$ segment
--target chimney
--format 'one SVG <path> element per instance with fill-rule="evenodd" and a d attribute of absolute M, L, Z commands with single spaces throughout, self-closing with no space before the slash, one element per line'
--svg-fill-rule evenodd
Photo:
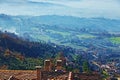
<path fill-rule="evenodd" d="M 37 80 L 42 80 L 41 69 L 43 67 L 39 66 L 36 66 L 37 74 Z"/>
<path fill-rule="evenodd" d="M 51 71 L 51 69 L 52 65 L 50 60 L 45 60 L 44 63 L 44 70 L 47 71 Z"/>
<path fill-rule="evenodd" d="M 62 70 L 62 60 L 57 60 L 56 70 L 58 70 L 56 71 Z"/>

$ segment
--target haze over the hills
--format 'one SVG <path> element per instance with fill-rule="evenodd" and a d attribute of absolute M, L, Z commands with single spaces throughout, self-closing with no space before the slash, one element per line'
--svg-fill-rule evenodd
<path fill-rule="evenodd" d="M 85 17 L 101 17 L 115 19 L 120 19 L 120 1 L 118 0 L 59 0 L 61 1 L 57 0 L 0 0 L 0 13 L 4 14 L 13 15 L 30 15 L 34 16 L 47 15 L 62 15 L 62 16 L 64 15 L 68 16 Z"/>

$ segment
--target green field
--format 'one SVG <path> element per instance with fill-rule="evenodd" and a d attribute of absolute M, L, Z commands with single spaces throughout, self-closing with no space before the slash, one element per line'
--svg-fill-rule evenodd
<path fill-rule="evenodd" d="M 91 38 L 95 38 L 96 37 L 90 34 L 81 34 L 76 36 L 80 38 L 79 39 Z"/>
<path fill-rule="evenodd" d="M 120 44 L 120 37 L 113 37 L 109 39 L 114 43 L 119 44 Z"/>
<path fill-rule="evenodd" d="M 63 37 L 68 36 L 70 36 L 71 33 L 67 32 L 62 31 L 64 32 L 52 30 L 46 30 L 49 32 L 62 35 Z"/>
<path fill-rule="evenodd" d="M 81 49 L 85 51 L 88 49 L 84 46 L 77 45 L 80 43 L 78 42 L 70 42 L 75 40 L 77 41 L 78 39 L 78 41 L 81 40 L 94 38 L 97 37 L 88 33 L 84 33 L 71 31 L 68 32 L 64 31 L 59 31 L 58 29 L 58 31 L 51 29 L 47 29 L 43 31 L 39 31 L 39 29 L 37 28 L 31 28 L 36 32 L 33 36 L 31 33 L 31 37 L 37 41 L 42 41 L 54 43 L 58 45 L 62 45 L 67 46 L 78 49 Z M 57 37 L 54 37 L 55 36 Z"/>

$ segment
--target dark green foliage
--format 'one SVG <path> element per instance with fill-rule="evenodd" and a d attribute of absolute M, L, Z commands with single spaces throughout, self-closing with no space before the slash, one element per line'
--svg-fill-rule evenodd
<path fill-rule="evenodd" d="M 35 69 L 35 66 L 39 66 L 37 65 L 43 66 L 43 61 L 44 63 L 43 59 L 39 58 L 26 58 L 23 63 L 24 64 L 26 69 Z"/>
<path fill-rule="evenodd" d="M 71 65 L 65 67 L 66 69 L 66 71 L 73 71 L 74 70 L 73 66 L 69 66 Z"/>
<path fill-rule="evenodd" d="M 84 61 L 83 64 L 83 72 L 85 72 L 89 73 L 90 71 L 89 67 L 89 63 L 86 61 Z"/>
<path fill-rule="evenodd" d="M 5 64 L 7 67 L 7 69 L 15 70 L 13 69 L 17 70 L 22 69 L 20 70 L 25 70 L 28 69 L 26 70 L 31 69 L 35 69 L 35 66 L 40 65 L 42 66 L 43 64 L 43 59 L 37 58 L 26 58 L 23 60 L 21 60 L 15 57 L 10 56 L 6 57 L 7 56 L 1 56 L 0 59 L 0 67 L 4 66 Z M 4 68 L 3 67 L 3 69 L 4 69 Z"/>

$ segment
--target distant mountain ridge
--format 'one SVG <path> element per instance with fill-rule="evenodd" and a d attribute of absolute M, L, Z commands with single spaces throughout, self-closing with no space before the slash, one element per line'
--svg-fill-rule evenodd
<path fill-rule="evenodd" d="M 24 27 L 24 29 L 26 28 L 27 30 L 27 27 L 31 27 L 40 26 L 40 24 L 52 25 L 54 25 L 62 27 L 66 27 L 72 29 L 76 28 L 80 29 L 83 28 L 99 30 L 103 30 L 115 32 L 113 31 L 119 31 L 120 29 L 120 20 L 107 19 L 103 18 L 81 18 L 69 16 L 61 16 L 53 15 L 37 16 L 11 16 L 3 14 L 1 14 L 0 17 L 0 27 L 6 27 L 4 28 L 14 27 L 18 29 L 20 29 L 21 26 L 22 30 Z"/>

